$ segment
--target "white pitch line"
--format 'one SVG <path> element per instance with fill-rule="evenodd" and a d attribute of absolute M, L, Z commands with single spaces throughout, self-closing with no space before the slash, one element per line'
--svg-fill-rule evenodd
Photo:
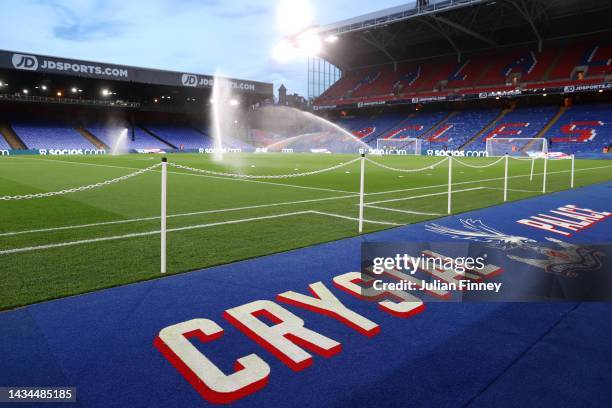
<path fill-rule="evenodd" d="M 402 213 L 418 215 L 425 215 L 440 216 L 443 214 L 437 213 L 432 213 L 415 211 L 399 209 L 384 207 L 377 206 L 366 204 L 364 204 L 364 207 L 376 209 Z"/>
<path fill-rule="evenodd" d="M 0 255 L 28 252 L 39 250 L 59 248 L 84 244 L 110 241 L 131 238 L 155 235 L 160 233 L 160 230 L 149 231 L 89 239 L 34 246 L 0 250 Z M 312 214 L 322 215 L 356 221 L 359 220 L 357 218 L 330 213 L 310 210 L 302 211 L 263 216 L 217 222 L 205 224 L 200 224 L 168 229 L 167 232 L 173 232 L 207 228 L 217 226 L 235 224 L 254 221 L 301 215 Z M 364 222 L 376 224 L 398 226 L 403 225 L 395 223 L 369 220 L 364 220 Z"/>
<path fill-rule="evenodd" d="M 324 212 L 315 210 L 311 210 L 308 212 L 312 213 L 324 215 L 354 221 L 359 221 L 359 218 L 341 215 L 339 214 Z M 390 222 L 370 220 L 364 219 L 363 222 L 375 224 L 385 225 L 398 226 L 404 225 L 405 224 L 401 224 Z"/>
<path fill-rule="evenodd" d="M 256 183 L 277 186 L 312 190 L 333 192 L 346 193 L 354 193 L 349 191 L 316 187 L 312 187 L 290 184 L 248 179 L 231 177 L 225 177 L 201 174 L 183 172 L 179 172 L 168 170 L 168 174 L 173 174 L 191 176 L 202 177 L 227 180 Z M 68 161 L 55 159 L 23 158 L 25 160 L 38 160 L 48 162 L 53 162 L 65 164 L 73 164 L 91 166 L 137 170 L 141 170 L 141 168 L 137 168 L 124 166 L 101 164 L 77 162 Z M 156 173 L 160 171 L 157 170 L 151 170 Z"/>
<path fill-rule="evenodd" d="M 366 205 L 379 204 L 388 202 L 392 202 L 409 200 L 429 197 L 441 195 L 446 195 L 449 193 L 445 190 L 444 192 L 434 193 L 415 196 L 406 197 L 391 199 L 377 201 L 371 202 L 366 203 Z M 476 187 L 465 189 L 452 191 L 452 193 L 456 193 L 477 190 L 486 189 L 486 187 Z"/>
<path fill-rule="evenodd" d="M 519 192 L 532 193 L 541 193 L 541 190 L 532 190 L 516 189 L 512 189 L 508 188 L 507 191 Z M 488 189 L 503 191 L 504 190 L 503 188 L 491 187 L 485 187 Z"/>
<path fill-rule="evenodd" d="M 412 191 L 416 190 L 432 188 L 437 188 L 446 187 L 449 185 L 447 183 L 443 184 L 425 186 L 403 189 L 391 190 L 379 192 L 364 193 L 366 195 L 373 195 L 388 194 L 398 192 Z M 503 180 L 505 177 L 497 177 L 495 178 L 482 179 L 460 182 L 453 182 L 452 186 L 468 184 L 472 184 L 491 181 Z M 582 171 L 587 171 L 599 169 L 612 167 L 612 165 L 605 165 L 607 166 L 602 166 L 579 169 L 575 169 L 575 172 Z M 552 174 L 565 173 L 571 172 L 571 170 L 560 170 L 562 171 L 547 172 L 548 175 Z M 508 179 L 529 177 L 531 174 L 521 175 L 509 176 Z M 543 175 L 543 173 L 534 173 L 534 175 Z"/>
<path fill-rule="evenodd" d="M 251 182 L 267 184 L 273 185 L 325 191 L 340 192 L 350 194 L 358 194 L 358 192 L 311 187 L 301 186 L 297 185 L 268 182 L 253 180 L 231 178 L 216 176 L 210 176 L 199 174 L 187 173 L 168 171 L 170 173 L 181 175 L 197 176 L 221 179 L 229 179 L 237 181 Z M 124 166 L 106 165 L 91 163 L 73 162 L 51 159 L 9 157 L 13 159 L 32 160 L 39 160 L 51 162 L 86 165 L 104 167 L 129 169 L 132 170 L 140 170 L 140 168 L 128 167 Z M 388 194 L 398 192 L 412 191 L 433 188 L 446 187 L 448 184 L 441 184 L 437 185 L 433 185 L 410 188 L 367 193 L 364 195 L 373 195 Z M 453 183 L 453 185 L 458 185 L 471 184 L 490 181 L 503 180 L 505 177 L 491 178 L 460 182 Z M 612 167 L 612 165 L 607 165 L 573 170 L 576 172 L 594 170 Z M 555 174 L 572 172 L 570 170 L 559 170 L 561 171 L 547 172 L 547 174 Z M 530 174 L 510 176 L 507 179 L 521 178 L 530 176 Z M 534 173 L 534 175 L 543 175 L 543 173 Z"/>
<path fill-rule="evenodd" d="M 167 215 L 167 218 L 174 218 L 226 212 L 265 208 L 279 206 L 301 204 L 315 202 L 336 200 L 350 198 L 358 197 L 358 194 L 353 194 L 349 195 L 294 201 L 238 207 L 210 210 L 173 214 Z M 150 217 L 144 217 L 94 223 L 36 229 L 19 231 L 0 233 L 0 237 L 20 235 L 29 233 L 50 232 L 65 230 L 86 228 L 127 223 L 157 220 L 161 216 L 152 216 Z"/>
<path fill-rule="evenodd" d="M 161 230 L 150 231 L 97 238 L 72 241 L 35 246 L 0 250 L 0 255 L 18 253 L 46 249 L 71 246 L 83 244 L 101 242 L 159 234 Z M 188 230 L 195 229 L 246 222 L 291 216 L 307 214 L 311 211 L 298 211 L 300 212 L 295 212 L 272 215 L 268 216 L 254 217 L 235 220 L 225 221 L 206 224 L 201 224 L 168 229 L 167 232 L 183 231 Z"/>
<path fill-rule="evenodd" d="M 305 203 L 352 198 L 358 196 L 358 193 L 346 192 L 350 195 L 341 196 L 327 197 L 315 199 L 276 203 L 230 208 L 168 215 L 168 218 L 201 215 L 211 213 L 215 213 L 235 211 Z M 76 229 L 135 222 L 155 220 L 161 218 L 158 216 L 152 216 L 120 220 L 58 227 L 42 228 L 29 230 L 0 233 L 0 237 L 42 232 L 50 232 L 64 230 Z M 365 193 L 366 196 L 388 194 L 434 188 L 443 187 L 447 187 L 447 183 L 438 185 L 433 185 L 377 192 Z M 134 169 L 130 167 L 107 165 L 101 165 L 90 163 L 80 163 L 57 160 L 29 158 L 24 160 L 39 160 L 63 163 L 73 163 L 87 165 L 117 168 Z M 457 185 L 472 184 L 489 181 L 502 180 L 503 177 L 496 178 L 482 179 L 455 183 L 452 185 Z M 577 172 L 612 167 L 612 165 L 574 170 Z M 530 174 L 507 177 L 510 178 L 519 178 L 528 176 Z M 548 172 L 548 174 L 567 172 L 572 170 L 564 170 L 555 172 Z M 447 194 L 447 192 L 433 193 L 433 195 L 442 195 Z M 414 198 L 422 198 L 430 195 L 414 196 Z M 374 204 L 381 203 L 386 201 L 371 202 L 367 204 Z M 480 187 L 478 188 L 497 189 L 493 187 Z M 533 191 L 525 190 L 525 192 L 532 192 L 536 193 L 540 191 Z M 454 192 L 468 191 L 466 190 L 458 190 Z M 278 184 L 279 185 L 291 186 L 292 185 Z M 179 174 L 190 174 L 186 173 L 176 173 Z"/>

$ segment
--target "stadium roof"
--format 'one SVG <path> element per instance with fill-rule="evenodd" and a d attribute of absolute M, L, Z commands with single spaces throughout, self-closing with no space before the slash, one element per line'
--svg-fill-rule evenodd
<path fill-rule="evenodd" d="M 531 43 L 541 46 L 543 41 L 609 30 L 612 17 L 612 2 L 597 0 L 419 0 L 415 2 L 356 17 L 316 28 L 316 33 L 323 39 L 333 36 L 339 38 L 334 43 L 326 43 L 319 56 L 343 69 L 351 69 L 359 67 L 455 53 L 460 58 L 464 53 L 489 48 Z"/>
<path fill-rule="evenodd" d="M 5 70 L 57 75 L 74 76 L 92 79 L 116 81 L 190 88 L 212 88 L 214 81 L 214 77 L 210 75 L 161 70 L 71 59 L 13 51 L 0 50 L 0 68 Z M 263 95 L 269 98 L 273 93 L 273 85 L 269 83 L 230 78 L 226 78 L 234 89 L 241 93 Z"/>

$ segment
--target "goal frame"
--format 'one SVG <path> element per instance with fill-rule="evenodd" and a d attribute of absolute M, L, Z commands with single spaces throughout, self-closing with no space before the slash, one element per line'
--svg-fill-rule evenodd
<path fill-rule="evenodd" d="M 422 151 L 422 139 L 416 138 L 376 138 L 376 151 L 380 154 L 387 154 L 410 155 L 421 155 Z M 405 149 L 399 150 L 395 152 L 389 149 L 384 149 L 385 143 L 389 144 L 393 144 L 396 142 L 414 142 L 414 149 Z M 404 153 L 397 153 L 399 152 L 406 152 Z"/>
<path fill-rule="evenodd" d="M 493 150 L 491 146 L 492 141 L 498 142 L 501 141 L 505 141 L 509 142 L 516 141 L 528 141 L 524 146 L 528 145 L 530 141 L 542 141 L 542 150 L 539 152 L 544 155 L 548 153 L 548 142 L 547 138 L 531 138 L 509 137 L 494 137 L 486 140 L 486 144 L 485 149 L 488 157 L 498 157 L 503 156 L 507 153 L 501 154 L 492 154 Z M 526 151 L 525 153 L 518 156 L 530 156 Z M 518 150 L 522 152 L 522 149 Z M 508 154 L 512 156 L 514 154 Z"/>

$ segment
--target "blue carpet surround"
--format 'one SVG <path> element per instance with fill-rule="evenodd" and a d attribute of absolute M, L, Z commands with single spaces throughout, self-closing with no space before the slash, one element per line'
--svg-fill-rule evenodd
<path fill-rule="evenodd" d="M 359 269 L 361 241 L 457 240 L 431 228 L 431 223 L 459 230 L 462 226 L 460 220 L 476 220 L 503 233 L 540 240 L 551 238 L 574 243 L 612 242 L 612 218 L 604 213 L 612 211 L 612 183 L 605 183 L 445 218 L 251 260 L 44 303 L 0 313 L 0 386 L 72 386 L 77 388 L 77 403 L 63 405 L 89 407 L 208 407 L 212 402 L 230 402 L 241 407 L 350 407 L 559 406 L 612 406 L 612 389 L 609 382 L 612 361 L 612 303 L 427 303 L 424 310 L 405 319 L 382 311 L 375 302 L 363 301 L 335 287 L 333 278 Z M 188 332 L 184 337 L 226 376 L 237 371 L 236 360 L 254 353 L 270 370 L 244 389 L 225 396 L 209 391 L 159 339 L 161 329 L 194 319 L 210 319 L 223 329 L 223 334 L 206 336 L 201 332 Z M 306 328 L 336 342 L 316 348 L 291 334 L 286 335 L 313 357 L 300 364 L 288 364 L 276 350 L 236 321 L 237 314 L 227 310 L 258 300 L 272 301 L 302 319 Z M 308 285 L 319 281 L 345 306 L 380 327 L 367 333 L 322 313 L 280 301 L 276 295 L 288 291 L 309 295 Z M 517 222 L 564 207 L 566 214 L 575 211 L 591 220 L 587 228 L 570 231 L 557 224 L 548 229 L 534 222 Z M 269 326 L 282 325 L 273 313 L 254 313 Z"/>

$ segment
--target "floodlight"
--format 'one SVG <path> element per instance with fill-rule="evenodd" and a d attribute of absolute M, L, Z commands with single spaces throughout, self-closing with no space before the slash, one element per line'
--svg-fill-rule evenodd
<path fill-rule="evenodd" d="M 321 40 L 317 34 L 312 31 L 308 31 L 299 35 L 297 39 L 297 43 L 299 48 L 302 52 L 308 56 L 313 56 L 317 55 L 320 51 L 322 47 Z"/>
<path fill-rule="evenodd" d="M 272 57 L 277 61 L 281 63 L 285 63 L 291 61 L 294 57 L 296 53 L 296 49 L 289 41 L 283 40 L 275 45 L 272 51 Z"/>
<path fill-rule="evenodd" d="M 234 99 L 231 99 L 233 100 L 229 100 L 231 101 L 229 102 L 231 106 L 235 106 L 239 105 L 239 101 Z"/>
<path fill-rule="evenodd" d="M 332 43 L 336 42 L 339 38 L 338 36 L 331 34 L 326 37 L 324 41 L 328 43 Z"/>

